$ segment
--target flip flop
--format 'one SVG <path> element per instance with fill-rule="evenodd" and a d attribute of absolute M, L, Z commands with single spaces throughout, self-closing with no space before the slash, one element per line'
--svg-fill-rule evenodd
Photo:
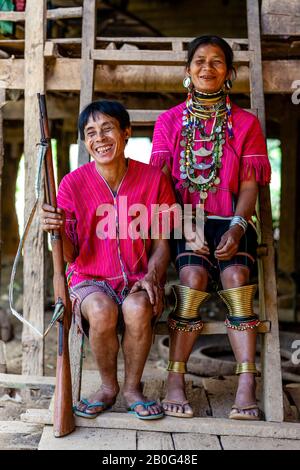
<path fill-rule="evenodd" d="M 187 418 L 191 418 L 194 416 L 193 411 L 191 412 L 186 413 L 182 412 L 177 412 L 168 410 L 164 410 L 165 415 L 177 417 Z M 163 401 L 162 399 L 162 404 L 168 405 L 172 405 L 184 407 L 184 405 L 190 405 L 189 401 L 187 400 L 180 402 L 174 400 L 170 400 L 164 399 Z"/>
<path fill-rule="evenodd" d="M 82 417 L 91 419 L 96 417 L 103 412 L 110 409 L 112 407 L 107 405 L 107 404 L 103 402 L 97 401 L 93 403 L 90 402 L 86 399 L 81 399 L 79 403 L 83 403 L 87 407 L 83 410 L 79 410 L 77 406 L 73 406 L 73 411 L 75 415 Z M 85 410 L 97 407 L 102 405 L 103 409 L 102 410 L 94 413 L 86 413 Z"/>
<path fill-rule="evenodd" d="M 150 420 L 159 419 L 163 417 L 164 416 L 164 412 L 163 411 L 159 413 L 146 415 L 142 415 L 140 414 L 136 411 L 134 411 L 134 408 L 139 405 L 143 406 L 146 410 L 151 406 L 156 405 L 157 405 L 157 401 L 142 402 L 144 401 L 137 401 L 129 405 L 128 412 L 129 414 L 133 414 L 138 418 L 144 420 Z"/>
<path fill-rule="evenodd" d="M 229 415 L 229 419 L 258 421 L 262 420 L 263 414 L 262 412 L 257 405 L 258 404 L 254 404 L 246 406 L 239 406 L 235 404 L 232 406 L 232 410 Z M 245 411 L 250 410 L 253 409 L 258 409 L 258 416 L 242 413 L 239 411 Z M 233 411 L 236 410 L 238 411 Z"/>

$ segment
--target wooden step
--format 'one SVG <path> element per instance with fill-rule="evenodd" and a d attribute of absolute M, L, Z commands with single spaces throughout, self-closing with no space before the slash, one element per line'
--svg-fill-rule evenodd
<path fill-rule="evenodd" d="M 94 419 L 88 419 L 79 417 L 75 417 L 76 427 L 93 428 L 137 430 L 150 431 L 167 432 L 189 433 L 240 436 L 245 436 L 267 438 L 298 439 L 299 443 L 300 429 L 300 423 L 274 423 L 261 421 L 251 422 L 225 419 L 223 418 L 209 418 L 177 419 L 167 416 L 160 420 L 152 420 L 146 421 L 137 419 L 135 416 L 124 413 L 104 412 Z M 48 425 L 52 425 L 53 421 L 52 414 L 49 410 L 41 409 L 29 409 L 20 417 L 24 423 L 31 423 Z"/>

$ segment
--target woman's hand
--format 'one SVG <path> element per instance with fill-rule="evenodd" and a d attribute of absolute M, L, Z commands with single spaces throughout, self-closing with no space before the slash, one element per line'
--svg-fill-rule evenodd
<path fill-rule="evenodd" d="M 64 227 L 65 221 L 65 214 L 63 209 L 58 208 L 56 209 L 52 206 L 47 204 L 43 204 L 42 209 L 40 215 L 42 229 L 47 232 L 49 232 L 52 230 L 59 230 Z"/>
<path fill-rule="evenodd" d="M 240 240 L 244 234 L 244 231 L 242 227 L 236 224 L 237 225 L 232 226 L 228 231 L 224 233 L 217 248 L 216 247 L 215 256 L 218 260 L 226 261 L 224 260 L 230 260 L 238 251 Z"/>
<path fill-rule="evenodd" d="M 205 241 L 204 231 L 195 224 L 194 223 L 190 225 L 188 224 L 185 228 L 184 233 L 186 241 L 186 248 L 192 250 L 196 253 L 198 254 L 209 255 L 210 251 L 206 239 Z"/>

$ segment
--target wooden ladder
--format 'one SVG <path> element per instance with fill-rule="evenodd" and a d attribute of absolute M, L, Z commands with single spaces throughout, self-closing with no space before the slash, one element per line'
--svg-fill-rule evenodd
<path fill-rule="evenodd" d="M 258 254 L 259 282 L 259 303 L 261 323 L 258 329 L 262 343 L 261 352 L 262 384 L 262 403 L 265 415 L 266 421 L 283 422 L 283 403 L 280 350 L 277 307 L 277 292 L 275 275 L 270 192 L 268 187 L 259 187 L 258 210 L 260 224 L 259 229 L 260 236 Z M 125 44 L 138 45 L 138 49 L 96 48 L 96 22 L 97 13 L 96 0 L 84 0 L 83 5 L 80 111 L 93 100 L 95 63 L 115 65 L 126 64 L 174 66 L 186 64 L 186 53 L 183 47 L 194 38 L 97 38 L 102 47 L 110 43 L 121 45 Z M 249 68 L 251 111 L 258 116 L 265 132 L 265 115 L 262 70 L 259 13 L 258 0 L 247 0 L 248 39 L 232 39 L 228 40 L 234 50 L 234 62 L 238 64 L 247 64 Z M 70 354 L 71 360 L 74 404 L 78 401 L 80 397 L 83 345 L 83 337 L 73 324 L 70 334 Z M 137 125 L 153 125 L 161 111 L 151 110 L 129 110 L 132 124 Z M 210 322 L 205 324 L 201 334 L 226 334 L 227 330 L 223 322 Z M 79 140 L 78 166 L 89 162 L 89 157 L 82 141 Z M 167 334 L 167 327 L 165 323 L 160 322 L 155 330 L 159 334 Z M 165 45 L 165 50 L 150 50 L 151 43 Z M 244 46 L 248 46 L 248 50 L 241 50 Z"/>

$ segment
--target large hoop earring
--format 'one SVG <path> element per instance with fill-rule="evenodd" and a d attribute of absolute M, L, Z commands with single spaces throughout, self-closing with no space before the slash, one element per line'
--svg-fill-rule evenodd
<path fill-rule="evenodd" d="M 189 89 L 191 86 L 191 77 L 188 75 L 184 77 L 183 82 L 183 86 L 187 89 Z"/>
<path fill-rule="evenodd" d="M 224 83 L 226 89 L 229 90 L 232 88 L 232 81 L 230 79 L 226 79 Z"/>

